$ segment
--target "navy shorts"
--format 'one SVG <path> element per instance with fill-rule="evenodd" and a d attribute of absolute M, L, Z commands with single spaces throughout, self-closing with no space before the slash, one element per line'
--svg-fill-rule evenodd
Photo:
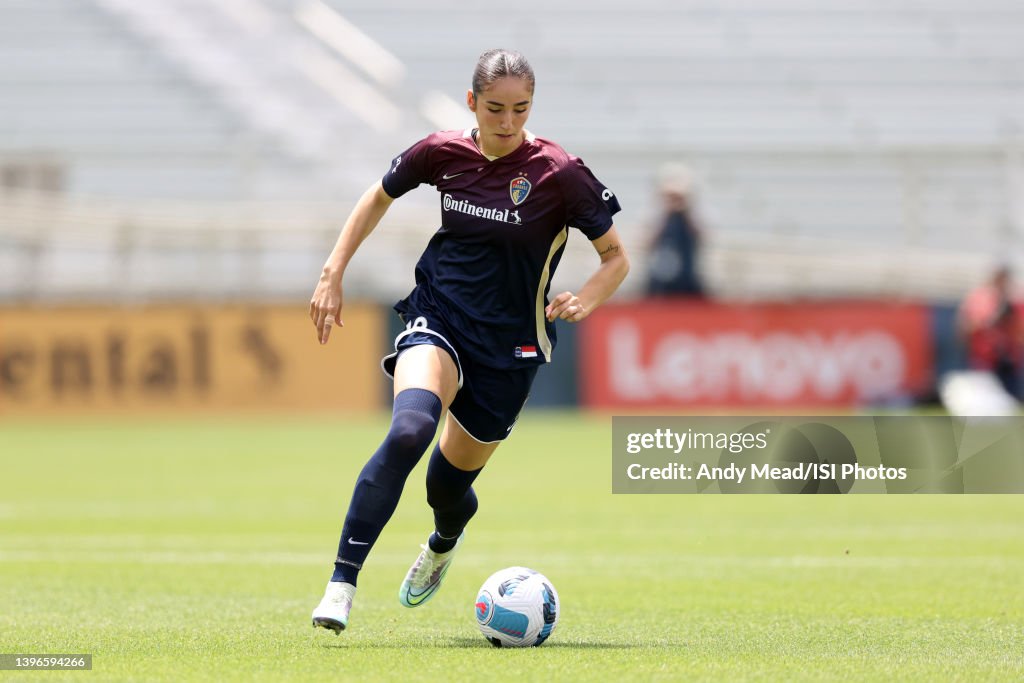
<path fill-rule="evenodd" d="M 455 337 L 440 318 L 428 315 L 406 316 L 402 319 L 408 321 L 406 329 L 395 338 L 395 351 L 381 360 L 383 372 L 393 378 L 398 356 L 405 350 L 417 345 L 428 344 L 444 349 L 452 356 L 458 370 L 459 388 L 449 408 L 449 415 L 475 440 L 484 443 L 500 442 L 510 434 L 527 399 L 537 370 L 537 365 L 514 370 L 492 368 L 476 362 L 467 354 L 460 354 Z"/>

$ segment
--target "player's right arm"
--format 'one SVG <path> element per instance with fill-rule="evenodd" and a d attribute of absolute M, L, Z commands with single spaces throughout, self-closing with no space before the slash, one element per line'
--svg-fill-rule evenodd
<path fill-rule="evenodd" d="M 379 180 L 364 193 L 349 216 L 329 257 L 326 262 L 310 303 L 310 316 L 317 330 L 317 337 L 321 344 L 327 344 L 333 324 L 344 326 L 340 314 L 343 303 L 342 282 L 344 272 L 350 260 L 362 242 L 375 228 L 393 201 Z"/>

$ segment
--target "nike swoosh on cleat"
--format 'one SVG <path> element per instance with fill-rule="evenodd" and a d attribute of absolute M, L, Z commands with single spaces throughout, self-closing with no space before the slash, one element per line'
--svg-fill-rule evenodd
<path fill-rule="evenodd" d="M 349 537 L 348 542 L 349 544 L 356 545 L 360 545 L 364 546 L 370 544 L 367 542 L 362 542 L 354 540 L 352 537 Z"/>
<path fill-rule="evenodd" d="M 442 178 L 444 180 L 449 180 L 464 174 L 466 172 L 461 172 L 459 173 L 451 175 L 445 174 L 444 174 Z"/>
<path fill-rule="evenodd" d="M 414 593 L 410 590 L 407 590 L 406 594 L 407 600 L 411 605 L 418 605 L 427 597 L 432 593 L 433 593 L 436 586 L 432 586 L 421 593 Z"/>
<path fill-rule="evenodd" d="M 411 587 L 406 590 L 406 595 L 410 604 L 419 604 L 424 599 L 437 590 L 438 587 L 444 575 L 441 576 L 428 586 L 421 592 L 417 593 L 413 591 Z"/>

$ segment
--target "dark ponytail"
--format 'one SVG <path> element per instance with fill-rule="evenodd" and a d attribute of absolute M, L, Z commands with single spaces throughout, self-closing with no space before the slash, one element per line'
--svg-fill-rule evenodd
<path fill-rule="evenodd" d="M 535 78 L 533 70 L 529 63 L 523 55 L 516 51 L 501 49 L 493 49 L 485 52 L 481 55 L 473 74 L 472 83 L 473 94 L 477 95 L 501 78 L 508 77 L 516 77 L 525 79 L 529 85 L 530 92 L 534 92 Z"/>

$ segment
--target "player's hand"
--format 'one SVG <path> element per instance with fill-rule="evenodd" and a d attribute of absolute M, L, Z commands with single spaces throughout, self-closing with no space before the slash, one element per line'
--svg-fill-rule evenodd
<path fill-rule="evenodd" d="M 316 288 L 310 303 L 310 317 L 316 327 L 318 340 L 322 345 L 328 342 L 332 328 L 336 326 L 343 327 L 344 323 L 340 317 L 343 299 L 341 283 L 333 281 L 326 277 L 322 277 Z"/>
<path fill-rule="evenodd" d="M 566 291 L 559 294 L 553 299 L 545 309 L 545 314 L 549 322 L 559 318 L 573 323 L 578 322 L 586 317 L 589 313 L 577 296 L 571 292 Z"/>

